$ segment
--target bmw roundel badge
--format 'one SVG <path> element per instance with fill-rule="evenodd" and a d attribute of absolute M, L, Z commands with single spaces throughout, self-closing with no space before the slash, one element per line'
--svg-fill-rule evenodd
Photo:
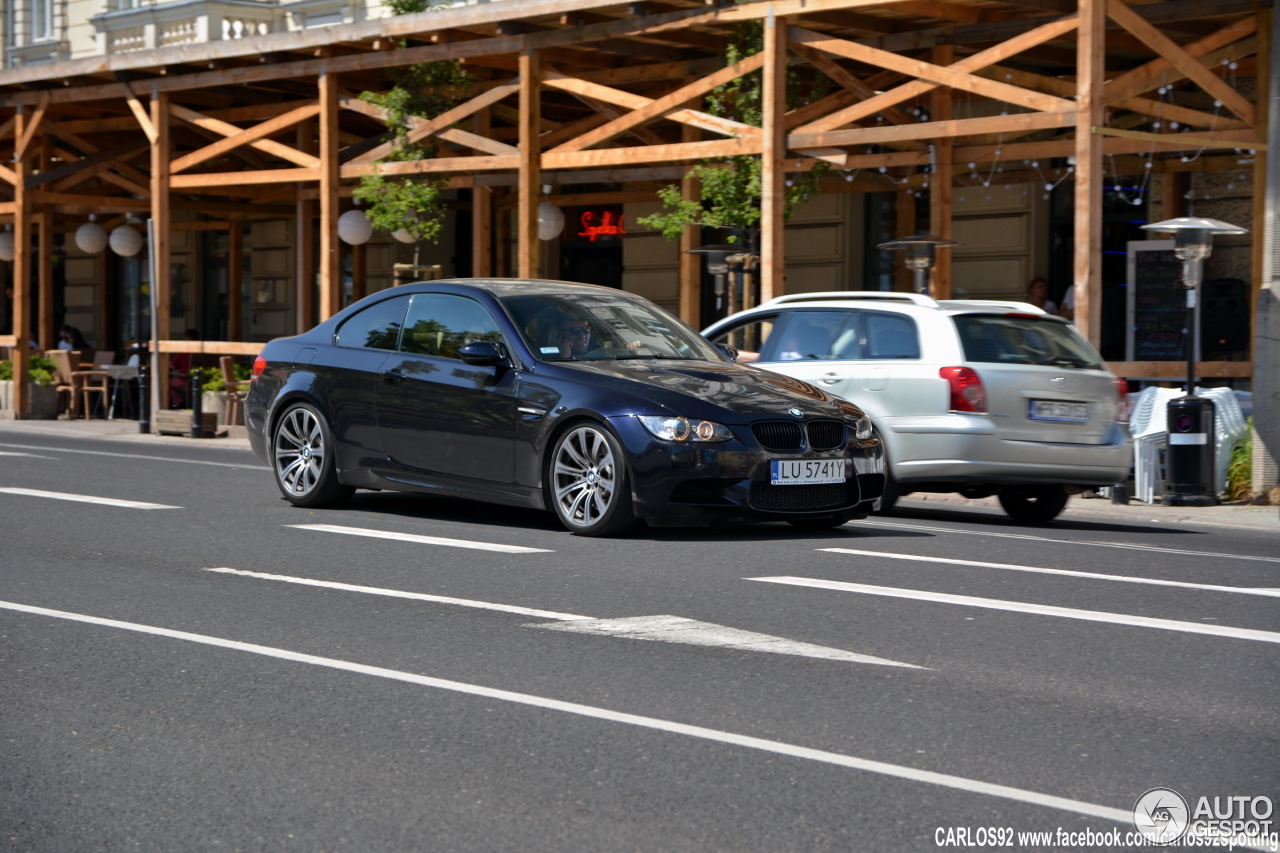
<path fill-rule="evenodd" d="M 787 410 L 789 414 L 793 415 L 795 417 L 799 418 L 803 416 L 803 411 L 795 407 L 792 407 Z"/>

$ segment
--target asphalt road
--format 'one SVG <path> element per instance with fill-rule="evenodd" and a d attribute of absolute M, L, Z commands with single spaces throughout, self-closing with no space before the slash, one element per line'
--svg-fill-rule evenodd
<path fill-rule="evenodd" d="M 1015 849 L 1087 849 L 1088 834 L 1129 833 L 1134 802 L 1150 788 L 1168 787 L 1185 797 L 1280 797 L 1280 553 L 1274 531 L 1101 519 L 1019 528 L 996 511 L 922 507 L 813 535 L 778 524 L 651 532 L 621 540 L 584 540 L 561 531 L 551 515 L 415 496 L 362 492 L 343 510 L 309 511 L 289 507 L 249 452 L 200 444 L 133 444 L 56 436 L 0 435 L 0 847 L 34 853 L 78 851 L 926 851 L 1007 841 Z M 1085 833 L 1032 840 L 1016 832 Z"/>

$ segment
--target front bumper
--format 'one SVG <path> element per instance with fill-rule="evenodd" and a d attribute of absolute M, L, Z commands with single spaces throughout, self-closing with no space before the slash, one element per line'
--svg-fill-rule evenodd
<path fill-rule="evenodd" d="M 836 452 L 773 453 L 737 439 L 725 442 L 680 444 L 654 439 L 635 418 L 625 417 L 609 421 L 630 456 L 635 515 L 656 522 L 703 524 L 718 521 L 826 517 L 836 514 L 863 515 L 874 510 L 884 490 L 883 450 L 878 438 L 850 443 L 844 454 L 848 460 L 848 479 L 836 484 L 771 486 L 769 461 L 776 458 L 803 459 L 831 458 Z"/>

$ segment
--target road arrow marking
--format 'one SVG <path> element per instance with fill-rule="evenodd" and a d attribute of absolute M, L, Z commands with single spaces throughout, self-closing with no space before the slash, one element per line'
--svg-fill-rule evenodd
<path fill-rule="evenodd" d="M 182 509 L 182 507 L 93 496 L 13 487 L 0 487 L 0 493 L 81 502 L 136 509 Z"/>
<path fill-rule="evenodd" d="M 587 616 L 465 599 L 448 597 L 222 567 L 210 567 L 203 570 L 217 573 L 360 593 L 506 612 L 531 617 L 559 620 L 560 624 L 529 623 L 523 626 L 553 630 L 576 630 L 583 633 L 707 646 L 717 646 L 742 650 L 806 656 L 830 660 L 923 669 L 913 665 L 726 627 L 669 615 L 608 619 L 597 619 Z"/>
<path fill-rule="evenodd" d="M 549 630 L 695 645 L 721 647 L 741 650 L 794 655 L 841 661 L 909 668 L 923 668 L 914 665 L 776 637 L 670 615 L 657 615 L 612 619 L 591 619 L 553 624 L 528 624 L 524 626 Z"/>

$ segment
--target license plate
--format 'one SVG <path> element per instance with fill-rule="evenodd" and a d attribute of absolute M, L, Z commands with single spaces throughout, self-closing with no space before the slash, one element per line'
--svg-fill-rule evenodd
<path fill-rule="evenodd" d="M 827 459 L 787 460 L 770 459 L 772 485 L 802 485 L 843 483 L 846 479 L 847 460 L 843 458 Z"/>
<path fill-rule="evenodd" d="M 1031 400 L 1029 404 L 1028 417 L 1033 420 L 1038 420 L 1077 423 L 1087 423 L 1090 418 L 1090 408 L 1088 403 L 1075 403 L 1059 401 Z"/>

